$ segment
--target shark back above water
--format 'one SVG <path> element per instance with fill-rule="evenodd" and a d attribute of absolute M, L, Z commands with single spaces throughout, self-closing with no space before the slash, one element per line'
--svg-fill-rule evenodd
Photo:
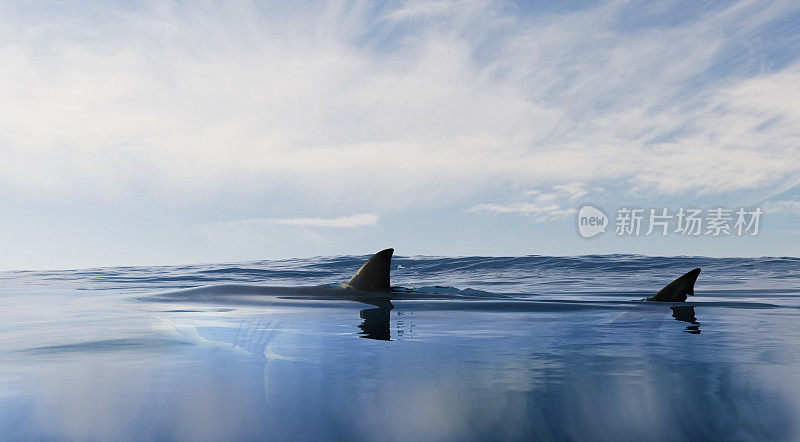
<path fill-rule="evenodd" d="M 694 285 L 701 271 L 700 267 L 688 272 L 675 280 L 663 288 L 654 296 L 645 299 L 649 301 L 664 302 L 685 302 L 687 298 L 687 295 L 694 295 Z"/>
<path fill-rule="evenodd" d="M 365 292 L 388 292 L 392 290 L 390 284 L 390 274 L 391 260 L 394 250 L 393 248 L 388 248 L 377 253 L 364 263 L 348 282 L 339 286 Z M 681 276 L 660 290 L 656 295 L 645 299 L 649 301 L 664 302 L 685 302 L 688 294 L 694 296 L 694 285 L 701 271 L 699 267 Z"/>
<path fill-rule="evenodd" d="M 171 291 L 153 295 L 149 299 L 165 301 L 194 301 L 239 304 L 263 304 L 281 299 L 314 300 L 349 300 L 375 305 L 382 305 L 389 300 L 432 300 L 436 299 L 487 300 L 504 301 L 504 308 L 512 308 L 510 301 L 514 301 L 513 296 L 468 289 L 460 290 L 454 288 L 434 286 L 435 291 L 390 286 L 390 269 L 394 248 L 387 248 L 375 254 L 366 261 L 347 282 L 338 284 L 327 284 L 312 286 L 274 286 L 234 284 L 198 287 Z M 647 301 L 666 302 L 685 302 L 688 295 L 694 295 L 694 284 L 700 272 L 699 268 L 689 272 L 667 285 L 655 295 L 646 299 Z M 523 303 L 531 300 L 516 300 Z"/>
<path fill-rule="evenodd" d="M 390 272 L 391 260 L 394 250 L 393 248 L 388 248 L 377 253 L 364 263 L 346 285 L 353 289 L 363 291 L 382 291 L 386 292 L 391 290 L 390 281 Z"/>
<path fill-rule="evenodd" d="M 272 286 L 241 284 L 229 284 L 197 287 L 170 291 L 152 295 L 150 299 L 162 301 L 187 301 L 210 302 L 226 304 L 262 304 L 280 299 L 315 300 L 350 300 L 375 305 L 384 303 L 391 299 L 407 297 L 411 292 L 407 290 L 392 290 L 390 283 L 390 266 L 394 249 L 390 248 L 376 253 L 363 264 L 348 282 L 337 284 L 327 284 L 311 286 Z"/>
<path fill-rule="evenodd" d="M 413 308 L 433 310 L 498 312 L 505 311 L 553 312 L 580 311 L 591 308 L 619 308 L 627 310 L 609 322 L 643 321 L 658 311 L 667 311 L 657 303 L 684 303 L 689 295 L 694 295 L 694 284 L 700 272 L 699 267 L 676 279 L 644 302 L 631 303 L 627 306 L 610 305 L 604 302 L 538 299 L 534 295 L 490 293 L 479 290 L 437 286 L 416 288 L 392 287 L 390 283 L 391 260 L 395 249 L 387 248 L 368 258 L 347 282 L 307 286 L 275 286 L 244 284 L 233 284 L 206 286 L 174 290 L 155 294 L 138 299 L 143 301 L 209 303 L 217 305 L 246 306 L 273 306 L 282 305 L 338 307 L 343 305 L 340 301 L 361 303 L 373 306 L 359 311 L 363 322 L 358 325 L 364 338 L 390 340 L 390 311 L 394 309 L 393 301 L 412 301 Z M 690 324 L 685 331 L 696 334 L 700 332 L 693 305 L 669 305 L 673 318 Z"/>

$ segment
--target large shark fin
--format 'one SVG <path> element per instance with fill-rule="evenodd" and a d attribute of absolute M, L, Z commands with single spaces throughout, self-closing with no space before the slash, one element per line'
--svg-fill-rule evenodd
<path fill-rule="evenodd" d="M 701 271 L 700 267 L 690 271 L 673 281 L 662 289 L 654 296 L 646 299 L 651 301 L 670 302 L 682 302 L 686 301 L 687 295 L 694 295 L 694 285 Z"/>
<path fill-rule="evenodd" d="M 390 268 L 391 260 L 394 250 L 393 248 L 388 248 L 377 253 L 364 263 L 352 278 L 349 280 L 348 285 L 356 290 L 375 291 L 390 291 Z"/>

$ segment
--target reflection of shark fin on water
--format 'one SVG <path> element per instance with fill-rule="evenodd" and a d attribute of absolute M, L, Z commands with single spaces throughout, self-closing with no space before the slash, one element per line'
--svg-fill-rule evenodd
<path fill-rule="evenodd" d="M 695 314 L 694 307 L 690 305 L 686 305 L 682 306 L 672 306 L 671 309 L 673 318 L 679 321 L 688 322 L 689 324 L 684 331 L 693 334 L 700 334 L 701 332 Z"/>
<path fill-rule="evenodd" d="M 660 290 L 657 294 L 646 299 L 650 301 L 665 302 L 685 302 L 687 298 L 687 295 L 694 295 L 694 285 L 701 271 L 700 267 L 690 271 L 678 278 Z"/>
<path fill-rule="evenodd" d="M 694 307 L 690 305 L 684 305 L 682 306 L 674 306 L 670 307 L 672 311 L 672 315 L 676 320 L 686 322 L 693 324 L 698 324 L 695 314 Z"/>
<path fill-rule="evenodd" d="M 376 308 L 364 309 L 360 311 L 360 316 L 364 321 L 358 326 L 362 331 L 361 336 L 368 339 L 385 340 L 391 340 L 390 329 L 390 312 L 393 306 L 388 300 L 381 303 L 375 302 Z"/>
<path fill-rule="evenodd" d="M 391 260 L 394 249 L 388 248 L 377 253 L 364 263 L 350 280 L 347 285 L 356 290 L 369 291 L 390 291 L 390 268 Z"/>

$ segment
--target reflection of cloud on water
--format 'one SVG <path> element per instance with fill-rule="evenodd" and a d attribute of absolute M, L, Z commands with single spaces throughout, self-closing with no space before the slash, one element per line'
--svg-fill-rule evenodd
<path fill-rule="evenodd" d="M 757 338 L 742 330 L 740 321 L 770 319 L 759 326 L 784 331 L 794 317 L 775 310 L 758 310 L 760 316 L 741 317 L 734 308 L 697 307 L 677 312 L 666 304 L 631 309 L 621 321 L 604 322 L 618 310 L 547 307 L 539 311 L 424 310 L 419 302 L 397 301 L 387 316 L 363 314 L 382 307 L 349 303 L 323 308 L 239 308 L 235 312 L 183 311 L 166 312 L 149 327 L 163 340 L 187 343 L 162 350 L 128 351 L 128 345 L 113 352 L 71 352 L 68 359 L 60 355 L 31 395 L 29 405 L 19 407 L 17 422 L 31 422 L 41 433 L 25 435 L 58 434 L 72 439 L 111 438 L 126 430 L 132 439 L 269 439 L 370 438 L 379 433 L 385 440 L 500 440 L 505 439 L 592 440 L 789 440 L 798 436 L 796 425 L 798 376 L 791 361 L 791 340 L 776 341 L 762 351 L 742 352 L 740 348 L 756 349 Z M 680 331 L 700 319 L 705 333 L 694 337 Z M 371 332 L 375 338 L 388 331 L 391 341 L 358 338 Z M 12 416 L 0 404 L 2 418 Z"/>
<path fill-rule="evenodd" d="M 580 318 L 549 320 L 545 318 L 509 319 L 509 325 L 501 324 L 502 318 L 473 315 L 470 319 L 485 319 L 485 325 L 475 320 L 476 334 L 434 341 L 437 360 L 435 364 L 421 356 L 415 361 L 403 361 L 402 368 L 381 371 L 381 378 L 391 379 L 396 388 L 379 394 L 361 393 L 352 399 L 363 407 L 363 418 L 359 423 L 365 434 L 390 434 L 389 439 L 499 440 L 508 439 L 541 440 L 581 440 L 590 435 L 593 440 L 780 440 L 797 436 L 794 418 L 796 409 L 791 398 L 777 385 L 766 381 L 765 373 L 755 367 L 758 355 L 736 355 L 736 361 L 724 349 L 665 327 L 659 330 L 611 328 Z M 485 327 L 506 331 L 525 326 L 524 335 L 505 333 L 506 339 L 482 339 Z M 386 351 L 381 367 L 393 367 L 400 358 Z M 783 381 L 790 384 L 798 379 L 796 374 Z M 403 424 L 410 421 L 416 422 L 413 428 Z M 464 321 L 452 321 L 457 328 Z"/>

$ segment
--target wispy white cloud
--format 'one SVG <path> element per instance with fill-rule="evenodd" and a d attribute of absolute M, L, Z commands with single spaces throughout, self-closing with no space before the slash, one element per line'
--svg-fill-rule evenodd
<path fill-rule="evenodd" d="M 576 212 L 575 208 L 565 208 L 557 204 L 542 205 L 535 203 L 516 203 L 504 204 L 482 203 L 472 207 L 469 211 L 490 211 L 500 213 L 513 213 L 533 216 L 536 221 L 544 221 L 552 219 L 556 219 L 567 216 Z"/>
<path fill-rule="evenodd" d="M 765 204 L 763 208 L 766 214 L 775 213 L 784 213 L 800 215 L 800 201 L 788 200 L 781 200 L 779 201 L 769 202 Z"/>
<path fill-rule="evenodd" d="M 356 215 L 346 216 L 334 218 L 261 218 L 209 223 L 208 225 L 217 228 L 225 228 L 243 230 L 255 230 L 263 227 L 272 226 L 320 227 L 327 228 L 350 228 L 376 225 L 380 217 L 374 214 L 358 214 Z"/>
<path fill-rule="evenodd" d="M 379 216 L 372 214 L 356 214 L 354 215 L 331 218 L 312 217 L 308 218 L 258 218 L 227 221 L 208 222 L 195 228 L 195 233 L 204 238 L 213 242 L 230 246 L 245 245 L 250 245 L 254 242 L 268 244 L 284 241 L 312 243 L 328 243 L 339 240 L 342 232 L 348 230 L 356 230 L 360 228 L 377 226 Z"/>
<path fill-rule="evenodd" d="M 797 9 L 791 3 L 731 3 L 703 16 L 674 25 L 629 29 L 619 24 L 631 3 L 616 2 L 570 12 L 518 15 L 491 2 L 409 1 L 379 13 L 362 3 L 328 2 L 324 8 L 261 6 L 246 1 L 233 3 L 155 3 L 124 10 L 111 3 L 74 7 L 55 14 L 0 5 L 0 150 L 0 187 L 33 194 L 119 198 L 132 191 L 161 196 L 197 195 L 212 198 L 234 192 L 355 211 L 473 201 L 489 186 L 506 183 L 523 188 L 543 188 L 579 181 L 591 186 L 625 181 L 635 192 L 668 195 L 714 194 L 757 188 L 768 194 L 800 182 L 800 89 L 800 63 L 754 76 L 708 74 L 730 43 Z M 561 202 L 538 200 L 515 206 L 519 213 L 558 213 Z"/>
<path fill-rule="evenodd" d="M 539 190 L 530 190 L 525 193 L 528 201 L 506 203 L 502 204 L 496 203 L 482 203 L 474 206 L 468 211 L 487 211 L 499 213 L 510 213 L 530 216 L 535 222 L 541 222 L 563 218 L 576 213 L 577 209 L 569 205 L 577 201 L 589 193 L 582 183 L 570 183 L 568 184 L 554 186 L 550 192 L 543 192 Z"/>
<path fill-rule="evenodd" d="M 476 2 L 452 0 L 425 0 L 421 1 L 407 1 L 403 3 L 398 7 L 387 14 L 386 18 L 397 21 L 422 18 L 441 17 L 451 15 L 462 12 L 466 9 L 474 8 L 478 4 L 480 8 L 482 2 Z"/>

